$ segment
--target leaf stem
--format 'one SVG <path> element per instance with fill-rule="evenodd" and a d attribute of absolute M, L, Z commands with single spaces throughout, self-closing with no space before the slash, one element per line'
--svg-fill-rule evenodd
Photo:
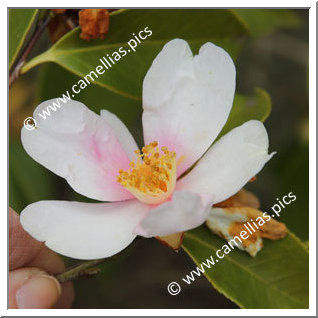
<path fill-rule="evenodd" d="M 11 86 L 16 79 L 19 78 L 21 69 L 26 62 L 26 60 L 32 50 L 40 37 L 40 36 L 45 29 L 49 22 L 51 17 L 50 18 L 49 12 L 38 24 L 34 32 L 26 46 L 20 58 L 10 73 L 9 78 L 9 87 L 12 87 Z"/>

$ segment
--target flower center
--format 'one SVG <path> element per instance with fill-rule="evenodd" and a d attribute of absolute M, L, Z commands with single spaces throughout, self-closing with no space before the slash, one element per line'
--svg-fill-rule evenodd
<path fill-rule="evenodd" d="M 137 157 L 135 161 L 130 162 L 130 167 L 127 171 L 119 170 L 119 174 L 117 181 L 126 188 L 137 198 L 141 201 L 148 204 L 158 204 L 168 199 L 174 190 L 176 182 L 176 153 L 168 150 L 167 147 L 162 147 L 159 151 L 158 142 L 155 141 L 142 148 L 142 151 L 136 150 L 135 152 Z"/>

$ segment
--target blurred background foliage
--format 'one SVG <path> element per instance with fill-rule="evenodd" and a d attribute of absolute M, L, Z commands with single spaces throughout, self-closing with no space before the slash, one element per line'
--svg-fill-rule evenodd
<path fill-rule="evenodd" d="M 18 79 L 9 90 L 9 204 L 18 212 L 32 202 L 51 199 L 90 201 L 72 190 L 65 181 L 39 165 L 28 156 L 21 145 L 20 132 L 24 119 L 32 114 L 34 109 L 41 101 L 60 96 L 84 75 L 97 66 L 99 57 L 107 52 L 109 43 L 126 42 L 131 38 L 131 34 L 147 26 L 154 32 L 146 45 L 140 44 L 135 53 L 128 55 L 118 62 L 109 75 L 101 76 L 101 82 L 87 87 L 75 97 L 97 113 L 102 109 L 108 109 L 121 118 L 141 145 L 142 141 L 141 118 L 141 86 L 142 80 L 153 59 L 166 41 L 177 37 L 188 39 L 195 54 L 201 45 L 208 41 L 214 42 L 226 49 L 235 61 L 237 69 L 237 84 L 236 109 L 238 114 L 240 105 L 253 105 L 253 100 L 265 107 L 258 115 L 253 107 L 248 111 L 249 115 L 263 120 L 267 117 L 266 94 L 271 95 L 272 111 L 265 124 L 269 134 L 271 151 L 277 151 L 276 155 L 257 177 L 257 181 L 246 186 L 260 198 L 262 211 L 266 211 L 280 198 L 291 191 L 297 196 L 297 200 L 282 212 L 280 220 L 303 241 L 308 241 L 309 207 L 308 65 L 308 10 L 251 9 L 221 10 L 139 10 L 133 9 L 111 16 L 109 33 L 104 40 L 92 40 L 88 42 L 79 39 L 79 30 L 75 29 L 63 37 L 60 43 L 52 47 L 47 31 L 41 37 L 33 51 L 30 70 Z M 183 249 L 178 254 L 158 243 L 155 239 L 138 239 L 124 253 L 102 267 L 102 273 L 92 279 L 75 281 L 76 293 L 75 308 L 237 308 L 236 304 L 212 288 L 205 278 L 199 278 L 174 298 L 165 291 L 168 283 L 184 276 L 194 268 L 194 264 Z M 63 44 L 70 48 L 102 45 L 101 51 L 94 51 L 90 57 L 70 54 L 62 60 L 56 52 Z M 134 100 L 104 88 L 108 79 L 114 87 L 135 95 Z M 32 28 L 30 21 L 35 14 L 23 8 L 17 16 L 28 16 L 25 26 Z M 10 40 L 16 29 L 11 22 L 18 17 L 9 14 Z M 12 47 L 10 42 L 10 58 L 16 56 L 20 46 Z M 66 264 L 73 264 L 74 260 L 65 258 Z M 261 96 L 254 88 L 263 88 Z M 115 67 L 121 72 L 117 77 Z M 20 38 L 28 37 L 24 33 Z M 66 70 L 67 62 L 71 66 Z M 74 60 L 80 61 L 77 66 Z"/>

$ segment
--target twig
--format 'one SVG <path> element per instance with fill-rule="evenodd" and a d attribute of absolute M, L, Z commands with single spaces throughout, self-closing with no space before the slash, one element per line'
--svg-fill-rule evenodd
<path fill-rule="evenodd" d="M 27 58 L 38 40 L 43 31 L 44 31 L 50 20 L 50 15 L 48 14 L 44 19 L 40 21 L 33 34 L 25 48 L 23 53 L 13 69 L 10 74 L 9 79 L 9 87 L 12 87 L 11 86 L 16 79 L 20 76 L 20 73 L 21 69 L 25 63 Z"/>
<path fill-rule="evenodd" d="M 132 244 L 126 248 L 115 255 L 105 258 L 94 260 L 86 261 L 79 264 L 75 264 L 75 265 L 69 268 L 64 272 L 55 276 L 57 280 L 61 283 L 74 280 L 81 277 L 89 277 L 94 275 L 100 272 L 100 269 L 95 267 L 97 265 L 108 261 L 112 261 L 117 260 L 125 254 L 130 250 L 132 249 L 134 244 Z M 137 237 L 135 241 L 135 245 L 137 241 L 141 239 L 140 237 Z"/>
<path fill-rule="evenodd" d="M 77 279 L 77 278 L 85 276 L 91 276 L 97 274 L 100 270 L 97 268 L 91 268 L 93 267 L 110 259 L 108 258 L 103 258 L 105 259 L 101 259 L 89 261 L 84 262 L 68 270 L 63 273 L 56 275 L 56 279 L 61 283 Z"/>

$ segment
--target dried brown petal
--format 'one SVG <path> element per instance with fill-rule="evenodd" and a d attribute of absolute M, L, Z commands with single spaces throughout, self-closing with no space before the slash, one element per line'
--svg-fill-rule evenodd
<path fill-rule="evenodd" d="M 248 206 L 257 209 L 260 207 L 260 203 L 257 197 L 252 193 L 244 189 L 241 189 L 241 190 L 231 197 L 225 200 L 214 205 L 214 207 L 239 207 Z"/>
<path fill-rule="evenodd" d="M 275 240 L 283 238 L 287 234 L 287 230 L 284 224 L 273 219 L 268 220 L 268 214 L 266 218 L 262 212 L 254 208 L 247 206 L 234 206 L 230 207 L 212 207 L 206 223 L 210 230 L 228 241 L 232 240 L 235 237 L 243 237 L 239 235 L 244 231 L 248 234 L 245 239 L 241 239 L 241 243 L 237 247 L 248 252 L 251 256 L 255 256 L 263 247 L 262 238 L 265 238 Z"/>
<path fill-rule="evenodd" d="M 79 12 L 79 22 L 82 32 L 80 35 L 81 38 L 87 40 L 100 38 L 102 39 L 108 31 L 109 25 L 109 14 L 108 10 L 104 9 L 84 9 Z"/>
<path fill-rule="evenodd" d="M 174 250 L 178 250 L 180 248 L 183 241 L 184 236 L 184 232 L 181 232 L 173 234 L 166 236 L 157 236 L 156 239 L 158 239 L 162 244 L 171 248 Z"/>
<path fill-rule="evenodd" d="M 284 223 L 278 221 L 272 218 L 270 220 L 265 223 L 259 228 L 261 237 L 273 240 L 277 240 L 285 237 L 287 233 L 287 229 Z M 248 218 L 252 220 L 257 222 L 257 218 L 259 217 L 263 217 L 263 213 L 260 211 L 256 209 L 246 208 L 245 212 Z"/>
<path fill-rule="evenodd" d="M 271 220 L 263 225 L 260 229 L 260 231 L 261 237 L 273 240 L 276 240 L 281 239 L 285 237 L 287 233 L 287 229 L 284 223 L 279 222 L 273 219 L 271 219 Z"/>
<path fill-rule="evenodd" d="M 243 230 L 246 231 L 245 223 L 242 223 L 236 222 L 231 224 L 228 230 L 230 235 L 234 237 L 235 236 L 239 236 L 240 234 Z M 255 243 L 260 238 L 260 234 L 259 231 L 255 231 L 257 232 L 251 232 L 253 233 L 248 235 L 250 236 L 246 239 L 242 241 L 242 245 L 245 247 Z"/>

